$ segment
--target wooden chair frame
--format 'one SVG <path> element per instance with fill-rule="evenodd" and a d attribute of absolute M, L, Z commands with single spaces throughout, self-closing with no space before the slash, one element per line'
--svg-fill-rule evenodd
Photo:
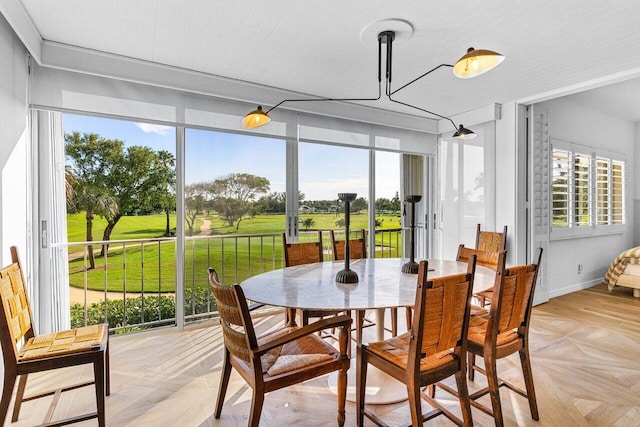
<path fill-rule="evenodd" d="M 472 254 L 466 274 L 460 274 L 427 280 L 428 261 L 421 261 L 419 267 L 414 316 L 411 330 L 402 336 L 378 343 L 362 344 L 358 347 L 358 354 L 356 395 L 357 425 L 362 427 L 365 416 L 378 425 L 386 425 L 374 413 L 365 407 L 367 367 L 369 363 L 407 385 L 412 425 L 417 426 L 439 415 L 444 415 L 459 426 L 469 426 L 473 424 L 466 380 L 466 351 L 471 299 L 476 260 Z M 434 399 L 434 384 L 448 391 L 454 391 L 439 382 L 451 375 L 455 376 L 458 390 L 456 394 L 460 399 L 463 421 L 458 418 Z M 421 402 L 422 398 L 436 409 L 422 415 Z M 388 348 L 395 350 L 384 355 L 378 353 Z M 425 386 L 429 386 L 426 394 L 420 390 Z M 438 328 L 434 329 L 434 324 L 439 324 Z M 423 359 L 426 364 L 422 368 Z"/>
<path fill-rule="evenodd" d="M 504 426 L 499 391 L 499 387 L 504 386 L 528 399 L 532 418 L 537 421 L 539 417 L 529 353 L 529 328 L 535 290 L 543 249 L 539 248 L 536 263 L 523 266 L 505 268 L 506 253 L 501 253 L 493 291 L 494 298 L 487 318 L 486 313 L 480 322 L 487 321 L 484 341 L 480 343 L 470 339 L 468 347 L 468 376 L 473 382 L 475 370 L 487 376 L 488 386 L 470 395 L 473 406 L 494 417 L 496 426 Z M 512 384 L 500 379 L 497 374 L 497 360 L 517 352 L 519 353 L 525 384 L 526 392 Z M 475 400 L 490 393 L 492 410 Z M 510 304 L 505 301 L 506 281 L 515 282 L 515 291 L 509 290 Z M 478 367 L 475 363 L 475 356 L 484 357 L 485 369 Z M 515 339 L 504 339 L 505 334 L 518 334 Z M 475 321 L 473 317 L 471 323 L 472 335 Z"/>
<path fill-rule="evenodd" d="M 505 225 L 502 233 L 498 232 L 481 231 L 481 224 L 477 224 L 476 242 L 475 247 L 476 250 L 491 253 L 498 253 L 502 251 L 506 251 L 507 237 L 507 231 L 508 227 Z M 474 295 L 481 307 L 485 307 L 491 299 L 492 294 L 491 291 L 483 291 Z M 497 270 L 497 256 L 488 261 L 483 260 L 481 255 L 478 255 L 478 264 Z"/>
<path fill-rule="evenodd" d="M 260 338 L 256 336 L 243 290 L 239 285 L 225 286 L 219 283 L 215 269 L 209 268 L 209 281 L 217 302 L 222 324 L 225 345 L 223 367 L 214 415 L 216 419 L 220 418 L 232 366 L 238 372 L 252 389 L 252 399 L 248 425 L 252 427 L 258 426 L 264 399 L 266 393 L 308 380 L 338 370 L 338 411 L 337 420 L 339 425 L 343 427 L 345 420 L 347 373 L 350 363 L 347 351 L 351 318 L 345 315 L 323 319 L 303 327 L 292 327 L 284 326 L 281 330 L 272 332 Z M 270 375 L 263 370 L 262 357 L 276 349 L 293 342 L 296 350 L 305 348 L 304 339 L 325 350 L 331 356 L 330 360 L 319 361 L 307 366 L 300 367 L 281 373 Z M 339 328 L 339 351 L 334 348 L 314 334 L 326 328 Z"/>
<path fill-rule="evenodd" d="M 350 259 L 358 259 L 367 258 L 367 253 L 366 230 L 360 229 L 360 238 L 354 239 L 349 239 Z M 356 310 L 356 324 L 354 329 L 356 333 L 356 344 L 362 343 L 363 328 L 367 327 L 374 326 L 375 322 L 365 316 L 367 310 Z M 345 252 L 345 240 L 336 239 L 335 230 L 330 230 L 330 236 L 333 258 L 334 262 L 344 260 Z M 393 336 L 397 334 L 397 315 L 394 316 L 392 311 L 392 326 L 391 331 Z M 397 310 L 396 308 L 391 310 Z"/>
<path fill-rule="evenodd" d="M 322 238 L 322 232 L 318 230 L 316 242 L 309 242 L 287 243 L 286 238 L 286 233 L 282 233 L 285 267 L 307 264 L 318 262 L 323 262 L 324 256 Z M 310 310 L 304 309 L 300 311 L 301 325 L 308 325 L 311 318 L 322 318 L 326 316 L 332 316 L 340 313 L 339 311 L 321 310 Z M 285 322 L 291 326 L 295 325 L 296 309 L 287 309 Z M 323 335 L 335 338 L 334 334 L 325 334 Z"/>
<path fill-rule="evenodd" d="M 24 275 L 19 259 L 16 247 L 10 247 L 12 264 L 0 270 L 0 278 L 10 277 L 12 286 L 23 294 L 26 307 L 23 311 L 29 318 L 24 320 L 26 327 L 22 334 L 16 334 L 8 323 L 11 316 L 11 304 L 3 298 L 0 307 L 0 339 L 4 362 L 4 383 L 0 405 L 0 418 L 3 423 L 6 418 L 16 380 L 20 376 L 11 422 L 17 421 L 22 402 L 55 395 L 46 415 L 43 425 L 58 426 L 97 418 L 99 426 L 105 426 L 105 396 L 110 395 L 110 388 L 108 332 L 108 324 L 103 325 L 101 339 L 89 349 L 75 352 L 67 352 L 50 355 L 43 355 L 23 360 L 23 351 L 30 339 L 36 337 L 32 322 L 32 313 L 25 286 Z M 28 374 L 84 364 L 93 364 L 94 380 L 26 397 L 24 396 Z M 96 412 L 80 415 L 57 421 L 51 421 L 58 401 L 62 392 L 76 389 L 95 384 Z M 19 350 L 17 345 L 23 338 L 26 344 Z M 78 329 L 59 333 L 72 332 Z"/>

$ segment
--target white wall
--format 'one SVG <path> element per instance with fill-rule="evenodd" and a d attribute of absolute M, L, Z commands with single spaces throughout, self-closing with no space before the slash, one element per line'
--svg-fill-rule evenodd
<path fill-rule="evenodd" d="M 9 264 L 11 260 L 9 246 L 17 245 L 21 254 L 26 254 L 28 229 L 30 225 L 26 221 L 29 203 L 27 199 L 27 187 L 28 177 L 26 173 L 27 167 L 28 116 L 27 109 L 27 85 L 28 79 L 26 50 L 1 14 L 0 17 L 0 53 L 2 58 L 0 62 L 0 225 L 0 265 Z M 0 375 L 3 375 L 3 366 L 0 366 Z"/>
<path fill-rule="evenodd" d="M 563 240 L 552 240 L 549 245 L 548 256 L 548 269 L 549 297 L 558 296 L 591 286 L 601 281 L 611 261 L 621 252 L 633 246 L 635 223 L 634 215 L 635 175 L 635 158 L 636 124 L 627 120 L 616 118 L 583 106 L 565 98 L 561 98 L 534 105 L 534 108 L 545 108 L 548 112 L 549 133 L 552 138 L 600 149 L 606 149 L 626 156 L 626 167 L 627 189 L 625 202 L 627 207 L 627 224 L 625 233 Z M 578 263 L 584 266 L 582 273 L 578 273 Z"/>
<path fill-rule="evenodd" d="M 17 245 L 21 254 L 25 254 L 29 223 L 25 221 L 29 204 L 27 200 L 27 159 L 28 125 L 27 92 L 28 73 L 27 68 L 27 52 L 2 15 L 0 15 L 0 50 L 2 58 L 0 62 L 0 114 L 1 122 L 0 135 L 0 265 L 7 265 L 10 261 L 9 246 Z"/>

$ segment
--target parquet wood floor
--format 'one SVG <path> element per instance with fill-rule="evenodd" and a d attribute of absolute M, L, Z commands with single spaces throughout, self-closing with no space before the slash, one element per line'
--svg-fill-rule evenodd
<path fill-rule="evenodd" d="M 531 336 L 533 369 L 541 421 L 533 422 L 525 399 L 505 389 L 500 390 L 507 426 L 640 426 L 640 299 L 631 297 L 631 289 L 617 288 L 610 295 L 603 284 L 557 298 L 534 308 Z M 246 426 L 251 391 L 233 371 L 221 420 L 214 420 L 213 413 L 221 366 L 222 336 L 218 325 L 199 325 L 182 332 L 164 329 L 111 338 L 112 394 L 107 399 L 107 421 L 109 426 Z M 261 426 L 323 426 L 336 424 L 336 399 L 327 386 L 326 376 L 288 389 L 267 394 L 261 421 Z M 92 387 L 63 394 L 55 418 L 95 409 Z M 54 374 L 32 375 L 28 381 L 27 393 L 43 389 L 58 381 L 79 381 L 91 376 L 87 368 L 69 368 Z M 23 403 L 20 421 L 4 424 L 19 427 L 36 425 L 41 422 L 48 408 L 49 399 Z M 409 420 L 405 403 L 372 407 L 392 426 Z M 523 386 L 518 356 L 514 355 L 499 361 L 498 370 L 501 376 Z M 258 331 L 265 331 L 282 321 L 280 314 L 255 320 Z M 473 409 L 474 425 L 493 426 L 493 419 Z M 355 425 L 354 404 L 347 402 L 347 425 Z M 468 383 L 471 391 L 485 385 L 484 377 L 477 375 L 475 383 Z M 437 426 L 452 425 L 447 419 L 439 418 L 426 424 Z M 452 410 L 459 414 L 457 401 L 450 400 Z M 78 425 L 94 426 L 98 423 L 94 419 Z M 365 330 L 365 339 L 371 338 L 373 327 Z M 439 392 L 439 397 L 447 400 L 446 393 Z"/>

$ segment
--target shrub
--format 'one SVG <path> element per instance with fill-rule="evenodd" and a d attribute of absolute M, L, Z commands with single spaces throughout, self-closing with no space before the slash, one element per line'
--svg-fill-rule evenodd
<path fill-rule="evenodd" d="M 110 328 L 126 328 L 132 325 L 139 325 L 144 323 L 175 319 L 175 299 L 173 295 L 147 295 L 134 298 L 128 298 L 124 300 L 106 300 L 106 311 L 107 315 L 105 321 L 105 302 L 92 303 L 87 309 L 86 325 L 108 322 Z M 216 305 L 207 288 L 196 288 L 185 290 L 185 313 L 190 314 L 198 314 L 216 311 Z M 70 308 L 71 328 L 77 328 L 85 325 L 84 306 L 77 302 Z M 124 332 L 152 327 L 155 325 L 146 325 L 126 329 Z"/>

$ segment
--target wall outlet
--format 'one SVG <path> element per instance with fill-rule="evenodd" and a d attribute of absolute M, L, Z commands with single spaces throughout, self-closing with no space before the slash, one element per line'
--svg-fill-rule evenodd
<path fill-rule="evenodd" d="M 577 268 L 577 273 L 580 275 L 581 274 L 583 269 L 583 265 L 582 263 L 578 263 Z"/>

